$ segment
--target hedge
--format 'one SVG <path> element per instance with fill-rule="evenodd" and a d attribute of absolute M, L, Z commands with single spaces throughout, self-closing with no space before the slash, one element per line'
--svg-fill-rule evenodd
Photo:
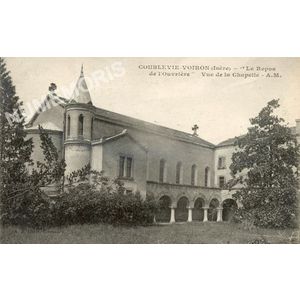
<path fill-rule="evenodd" d="M 3 225 L 13 225 L 28 226 L 38 228 L 76 224 L 92 224 L 103 223 L 117 225 L 148 225 L 153 223 L 155 213 L 157 209 L 155 202 L 149 197 L 145 200 L 141 197 L 139 193 L 125 195 L 122 190 L 97 189 L 92 185 L 88 183 L 81 183 L 75 187 L 71 187 L 59 196 L 55 198 L 50 198 L 40 191 L 29 192 L 24 196 L 2 204 L 1 211 L 1 220 Z"/>

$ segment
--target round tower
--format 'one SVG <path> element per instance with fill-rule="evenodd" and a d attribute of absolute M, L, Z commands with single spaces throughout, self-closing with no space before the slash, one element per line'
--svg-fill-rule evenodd
<path fill-rule="evenodd" d="M 91 153 L 91 148 L 93 113 L 93 107 L 91 99 L 83 73 L 83 69 L 81 69 L 81 73 L 76 85 L 70 102 L 66 105 L 65 112 L 64 144 L 64 148 L 66 167 L 66 175 L 68 175 L 72 172 L 80 169 L 90 163 Z"/>

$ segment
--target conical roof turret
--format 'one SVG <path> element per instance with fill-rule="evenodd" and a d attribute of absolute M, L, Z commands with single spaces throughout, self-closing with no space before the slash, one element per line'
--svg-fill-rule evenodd
<path fill-rule="evenodd" d="M 74 89 L 73 93 L 71 97 L 71 101 L 73 102 L 74 101 L 78 103 L 88 104 L 92 104 L 91 96 L 90 95 L 87 85 L 84 75 L 83 69 L 83 65 L 82 64 L 81 71 L 81 72 Z"/>

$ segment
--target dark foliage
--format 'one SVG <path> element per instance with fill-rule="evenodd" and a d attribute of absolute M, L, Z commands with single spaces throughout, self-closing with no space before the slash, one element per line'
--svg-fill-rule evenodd
<path fill-rule="evenodd" d="M 54 226 L 62 226 L 76 224 L 92 224 L 103 223 L 117 225 L 126 225 L 130 226 L 141 225 L 148 225 L 153 223 L 156 205 L 152 198 L 148 197 L 145 201 L 138 193 L 125 195 L 123 186 L 118 180 L 110 180 L 101 173 L 87 170 L 91 169 L 87 166 L 77 172 L 73 172 L 72 178 L 76 184 L 70 184 L 65 192 L 54 198 L 47 197 L 40 189 L 30 190 L 22 197 L 17 197 L 8 200 L 9 205 L 5 215 L 2 216 L 4 225 L 16 225 L 40 228 Z M 90 180 L 79 181 L 81 179 L 86 178 L 87 174 L 90 174 Z M 75 179 L 75 173 L 80 176 Z"/>
<path fill-rule="evenodd" d="M 234 178 L 233 182 L 243 184 L 242 189 L 235 193 L 234 197 L 242 202 L 243 208 L 238 210 L 235 219 L 241 221 L 245 220 L 252 221 L 255 226 L 274 228 L 283 228 L 296 226 L 297 214 L 298 161 L 299 157 L 299 149 L 296 138 L 292 135 L 291 130 L 288 126 L 284 124 L 284 120 L 273 114 L 274 110 L 279 107 L 278 100 L 272 100 L 261 111 L 258 116 L 250 120 L 252 127 L 249 128 L 247 134 L 237 140 L 236 145 L 239 149 L 232 155 L 232 163 L 230 167 Z"/>
<path fill-rule="evenodd" d="M 126 195 L 115 192 L 113 193 L 107 193 L 103 191 L 94 189 L 88 184 L 83 183 L 71 189 L 56 201 L 55 205 L 52 207 L 53 215 L 53 225 L 87 224 L 92 223 L 103 223 L 117 225 L 147 225 L 153 223 L 155 207 L 155 203 L 149 199 L 144 200 L 140 197 L 139 193 Z"/>
<path fill-rule="evenodd" d="M 148 196 L 145 201 L 138 192 L 134 194 L 124 194 L 125 190 L 122 183 L 117 180 L 112 180 L 107 177 L 101 172 L 90 170 L 90 166 L 86 166 L 80 170 L 73 172 L 68 178 L 69 182 L 69 186 L 66 192 L 61 195 L 56 201 L 52 208 L 54 225 L 84 224 L 89 223 L 104 223 L 116 225 L 143 225 L 152 224 L 156 209 L 156 205 L 152 198 Z"/>
<path fill-rule="evenodd" d="M 1 199 L 11 198 L 14 195 L 23 195 L 24 190 L 21 186 L 26 184 L 28 175 L 27 166 L 31 164 L 31 156 L 33 145 L 31 140 L 26 139 L 26 133 L 24 129 L 24 117 L 22 114 L 22 103 L 16 94 L 9 71 L 7 71 L 4 59 L 0 58 L 0 139 L 0 192 Z"/>

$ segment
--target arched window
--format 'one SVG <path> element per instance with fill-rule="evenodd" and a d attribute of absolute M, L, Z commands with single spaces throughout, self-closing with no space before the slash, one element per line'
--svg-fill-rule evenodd
<path fill-rule="evenodd" d="M 181 184 L 182 182 L 182 176 L 183 178 L 182 174 L 183 176 L 182 172 L 183 174 L 182 169 L 182 163 L 180 162 L 178 162 L 176 166 L 176 184 Z"/>
<path fill-rule="evenodd" d="M 194 164 L 191 169 L 191 185 L 193 185 L 193 186 L 197 185 L 197 166 Z"/>
<path fill-rule="evenodd" d="M 163 159 L 160 160 L 159 171 L 159 182 L 164 183 L 162 182 L 166 182 L 166 161 Z"/>
<path fill-rule="evenodd" d="M 209 167 L 206 167 L 205 170 L 205 180 L 204 184 L 205 182 L 205 187 L 209 187 L 210 185 L 210 171 Z"/>
<path fill-rule="evenodd" d="M 68 115 L 67 122 L 67 137 L 71 136 L 70 135 L 70 131 L 71 121 L 70 115 Z"/>
<path fill-rule="evenodd" d="M 78 136 L 83 136 L 83 128 L 84 118 L 82 114 L 79 115 L 78 124 Z"/>

